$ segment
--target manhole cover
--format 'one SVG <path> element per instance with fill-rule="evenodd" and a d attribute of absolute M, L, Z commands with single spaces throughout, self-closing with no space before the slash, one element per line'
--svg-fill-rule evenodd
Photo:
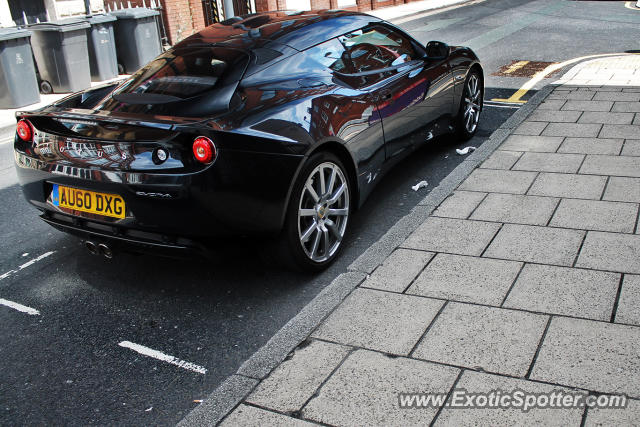
<path fill-rule="evenodd" d="M 531 61 L 523 60 L 516 60 L 507 65 L 502 66 L 498 71 L 492 74 L 493 76 L 532 77 L 537 73 L 544 70 L 549 66 L 558 63 L 554 62 Z M 548 77 L 556 73 L 561 70 L 557 70 L 547 76 Z"/>

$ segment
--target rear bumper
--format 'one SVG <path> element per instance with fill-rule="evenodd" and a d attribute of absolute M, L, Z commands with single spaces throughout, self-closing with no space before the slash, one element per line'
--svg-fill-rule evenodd
<path fill-rule="evenodd" d="M 180 237 L 154 233 L 142 232 L 130 229 L 120 229 L 89 221 L 80 218 L 63 215 L 46 210 L 41 216 L 41 219 L 58 230 L 71 234 L 85 240 L 90 240 L 99 243 L 108 243 L 110 248 L 117 250 L 122 250 L 145 253 L 151 253 L 173 257 L 188 256 L 192 254 L 206 254 L 208 250 L 206 245 L 201 242 Z"/>
<path fill-rule="evenodd" d="M 302 156 L 224 150 L 212 166 L 200 172 L 192 174 L 164 174 L 107 171 L 50 163 L 29 156 L 19 150 L 15 150 L 17 174 L 26 199 L 43 212 L 43 219 L 55 227 L 67 232 L 82 236 L 96 236 L 126 243 L 146 245 L 154 248 L 183 249 L 201 246 L 200 242 L 212 237 L 240 234 L 276 234 L 282 227 L 291 185 L 302 161 Z M 123 219 L 114 219 L 65 210 L 48 203 L 53 184 L 119 195 L 124 199 L 128 215 Z"/>

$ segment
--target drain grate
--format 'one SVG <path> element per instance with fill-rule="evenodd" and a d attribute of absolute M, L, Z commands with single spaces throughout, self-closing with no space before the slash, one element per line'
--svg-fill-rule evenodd
<path fill-rule="evenodd" d="M 498 71 L 492 74 L 494 76 L 519 77 L 532 77 L 537 73 L 543 70 L 549 66 L 558 63 L 554 62 L 533 61 L 523 60 L 516 60 L 507 65 L 502 66 Z M 557 70 L 547 76 L 548 77 L 560 71 L 561 70 Z"/>

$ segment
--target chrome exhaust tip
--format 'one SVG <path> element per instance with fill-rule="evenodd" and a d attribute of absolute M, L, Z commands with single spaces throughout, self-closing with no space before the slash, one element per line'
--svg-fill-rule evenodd
<path fill-rule="evenodd" d="M 89 252 L 89 253 L 93 255 L 97 255 L 99 251 L 98 248 L 98 246 L 92 241 L 87 240 L 87 241 L 84 242 L 85 247 Z"/>
<path fill-rule="evenodd" d="M 108 259 L 112 259 L 113 257 L 113 252 L 111 248 L 105 244 L 104 243 L 100 243 L 97 247 L 99 251 L 99 253 Z"/>

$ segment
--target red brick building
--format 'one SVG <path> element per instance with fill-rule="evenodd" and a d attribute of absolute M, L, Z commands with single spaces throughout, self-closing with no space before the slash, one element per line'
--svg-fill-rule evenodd
<path fill-rule="evenodd" d="M 164 0 L 162 6 L 162 11 L 165 27 L 170 44 L 172 44 L 182 39 L 187 37 L 195 32 L 199 31 L 205 27 L 205 20 L 202 0 Z"/>
<path fill-rule="evenodd" d="M 256 12 L 283 10 L 303 10 L 340 9 L 366 11 L 383 7 L 406 3 L 412 0 L 104 0 L 105 9 L 109 10 L 117 7 L 147 7 L 154 6 L 161 9 L 166 39 L 169 44 L 173 44 L 204 28 L 212 23 L 227 19 L 233 16 Z"/>

